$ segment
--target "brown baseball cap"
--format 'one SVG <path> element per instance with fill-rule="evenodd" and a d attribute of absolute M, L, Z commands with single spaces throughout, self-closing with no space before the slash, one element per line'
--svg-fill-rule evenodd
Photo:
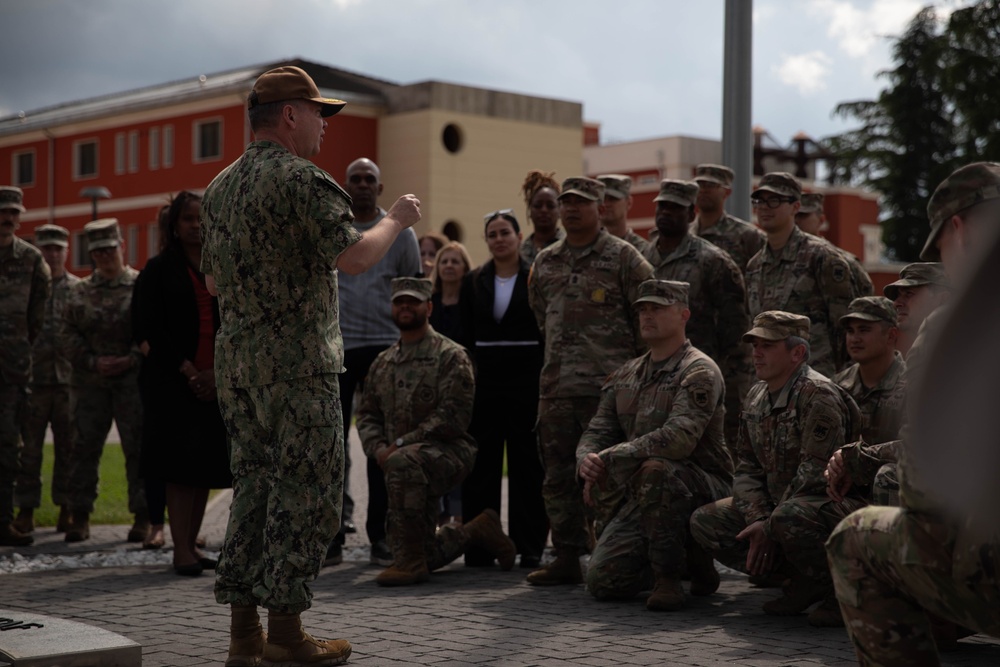
<path fill-rule="evenodd" d="M 797 336 L 808 340 L 811 322 L 808 317 L 783 311 L 766 311 L 757 315 L 753 321 L 753 328 L 742 336 L 742 342 L 750 342 L 755 338 L 773 341 L 784 340 L 792 336 Z"/>
<path fill-rule="evenodd" d="M 264 104 L 289 100 L 303 99 L 318 103 L 322 106 L 322 116 L 329 117 L 341 111 L 347 102 L 336 99 L 322 97 L 317 86 L 311 77 L 301 68 L 294 66 L 283 66 L 265 72 L 258 77 L 248 98 L 248 109 Z"/>

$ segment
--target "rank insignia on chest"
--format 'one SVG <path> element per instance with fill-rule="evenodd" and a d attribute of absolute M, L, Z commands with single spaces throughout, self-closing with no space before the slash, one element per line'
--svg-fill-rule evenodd
<path fill-rule="evenodd" d="M 591 292 L 591 301 L 595 303 L 604 303 L 606 300 L 606 290 L 602 288 L 598 288 Z"/>

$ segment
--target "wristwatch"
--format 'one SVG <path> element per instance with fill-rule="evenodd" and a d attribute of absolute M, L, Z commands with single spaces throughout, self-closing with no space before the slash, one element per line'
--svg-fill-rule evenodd
<path fill-rule="evenodd" d="M 395 440 L 394 445 L 398 448 L 402 447 L 403 445 L 403 439 L 404 438 L 400 437 Z"/>

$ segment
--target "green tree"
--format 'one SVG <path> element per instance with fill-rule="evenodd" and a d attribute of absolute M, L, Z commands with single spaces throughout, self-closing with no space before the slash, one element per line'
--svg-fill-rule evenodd
<path fill-rule="evenodd" d="M 953 12 L 945 24 L 931 6 L 915 15 L 903 35 L 896 38 L 892 49 L 894 68 L 879 73 L 888 83 L 876 99 L 839 103 L 834 114 L 861 122 L 859 127 L 825 140 L 838 158 L 832 169 L 835 182 L 868 186 L 881 192 L 883 239 L 892 260 L 916 261 L 929 231 L 925 204 L 937 185 L 958 166 L 978 160 L 1000 158 L 1000 62 L 1000 0 L 985 0 Z"/>

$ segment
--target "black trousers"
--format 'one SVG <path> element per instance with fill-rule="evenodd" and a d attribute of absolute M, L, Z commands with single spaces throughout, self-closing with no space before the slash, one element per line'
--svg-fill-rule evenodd
<path fill-rule="evenodd" d="M 542 495 L 543 473 L 535 430 L 538 402 L 537 386 L 526 389 L 477 386 L 472 422 L 470 430 L 478 445 L 475 467 L 462 484 L 463 521 L 468 522 L 488 507 L 500 512 L 503 458 L 506 444 L 508 470 L 508 532 L 522 557 L 541 558 L 547 539 L 549 526 Z M 470 564 L 483 564 L 492 559 L 483 552 L 468 548 L 465 561 Z"/>
<path fill-rule="evenodd" d="M 349 432 L 353 410 L 353 401 L 356 390 L 363 390 L 366 376 L 371 365 L 379 354 L 389 346 L 377 345 L 346 350 L 344 356 L 345 372 L 339 375 L 340 394 L 345 434 Z M 386 539 L 387 493 L 383 473 L 374 460 L 366 457 L 366 469 L 368 485 L 368 496 L 366 530 L 370 543 Z M 353 518 L 354 500 L 350 497 L 348 484 L 351 462 L 345 437 L 345 476 L 343 514 L 344 520 Z M 342 529 L 336 538 L 339 543 L 344 544 L 345 536 Z"/>

